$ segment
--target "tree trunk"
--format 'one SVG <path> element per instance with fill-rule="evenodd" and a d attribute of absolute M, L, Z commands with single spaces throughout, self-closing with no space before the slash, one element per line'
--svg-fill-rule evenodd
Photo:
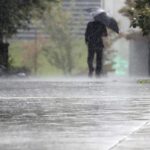
<path fill-rule="evenodd" d="M 6 70 L 7 70 L 9 66 L 8 61 L 8 51 L 9 43 L 4 43 L 3 35 L 0 31 L 0 65 L 6 68 Z"/>
<path fill-rule="evenodd" d="M 1 40 L 0 43 L 0 65 L 4 66 L 7 70 L 9 66 L 8 63 L 8 51 L 9 43 L 3 43 Z"/>
<path fill-rule="evenodd" d="M 149 77 L 150 75 L 150 37 L 148 37 L 148 42 L 149 54 L 149 65 L 148 63 L 149 67 Z"/>

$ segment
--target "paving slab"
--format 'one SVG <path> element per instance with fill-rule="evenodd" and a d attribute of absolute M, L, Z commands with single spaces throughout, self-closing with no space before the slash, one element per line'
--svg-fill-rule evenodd
<path fill-rule="evenodd" d="M 142 126 L 136 130 L 126 137 L 121 140 L 115 145 L 111 148 L 108 150 L 150 150 L 150 141 L 149 143 L 150 139 L 150 122 L 148 122 L 146 123 Z"/>

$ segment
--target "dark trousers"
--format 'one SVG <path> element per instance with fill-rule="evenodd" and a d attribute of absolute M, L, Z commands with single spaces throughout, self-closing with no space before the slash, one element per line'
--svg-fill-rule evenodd
<path fill-rule="evenodd" d="M 96 65 L 95 72 L 98 77 L 101 73 L 102 71 L 102 66 L 103 52 L 103 47 L 96 48 L 98 47 L 94 48 L 89 46 L 88 49 L 88 56 L 87 61 L 89 69 L 89 75 L 93 75 L 92 74 L 94 70 L 93 64 L 94 60 L 94 56 L 96 55 Z"/>

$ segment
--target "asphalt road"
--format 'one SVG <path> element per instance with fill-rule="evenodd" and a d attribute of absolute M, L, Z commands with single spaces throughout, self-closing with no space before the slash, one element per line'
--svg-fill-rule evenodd
<path fill-rule="evenodd" d="M 150 84 L 137 84 L 134 79 L 130 80 L 106 79 L 41 79 L 26 78 L 28 79 L 0 79 L 0 150 L 150 150 L 150 145 L 149 141 L 150 137 Z"/>

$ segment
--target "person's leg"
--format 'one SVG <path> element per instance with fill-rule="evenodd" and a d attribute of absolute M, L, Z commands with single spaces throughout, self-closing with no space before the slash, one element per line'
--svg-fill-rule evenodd
<path fill-rule="evenodd" d="M 100 75 L 102 72 L 102 63 L 103 59 L 102 61 L 103 57 L 103 48 L 100 48 L 96 50 L 96 76 L 100 76 Z"/>
<path fill-rule="evenodd" d="M 92 76 L 93 75 L 94 67 L 93 67 L 94 53 L 95 53 L 93 49 L 92 48 L 88 48 L 88 56 L 87 60 L 89 71 L 89 76 Z"/>

